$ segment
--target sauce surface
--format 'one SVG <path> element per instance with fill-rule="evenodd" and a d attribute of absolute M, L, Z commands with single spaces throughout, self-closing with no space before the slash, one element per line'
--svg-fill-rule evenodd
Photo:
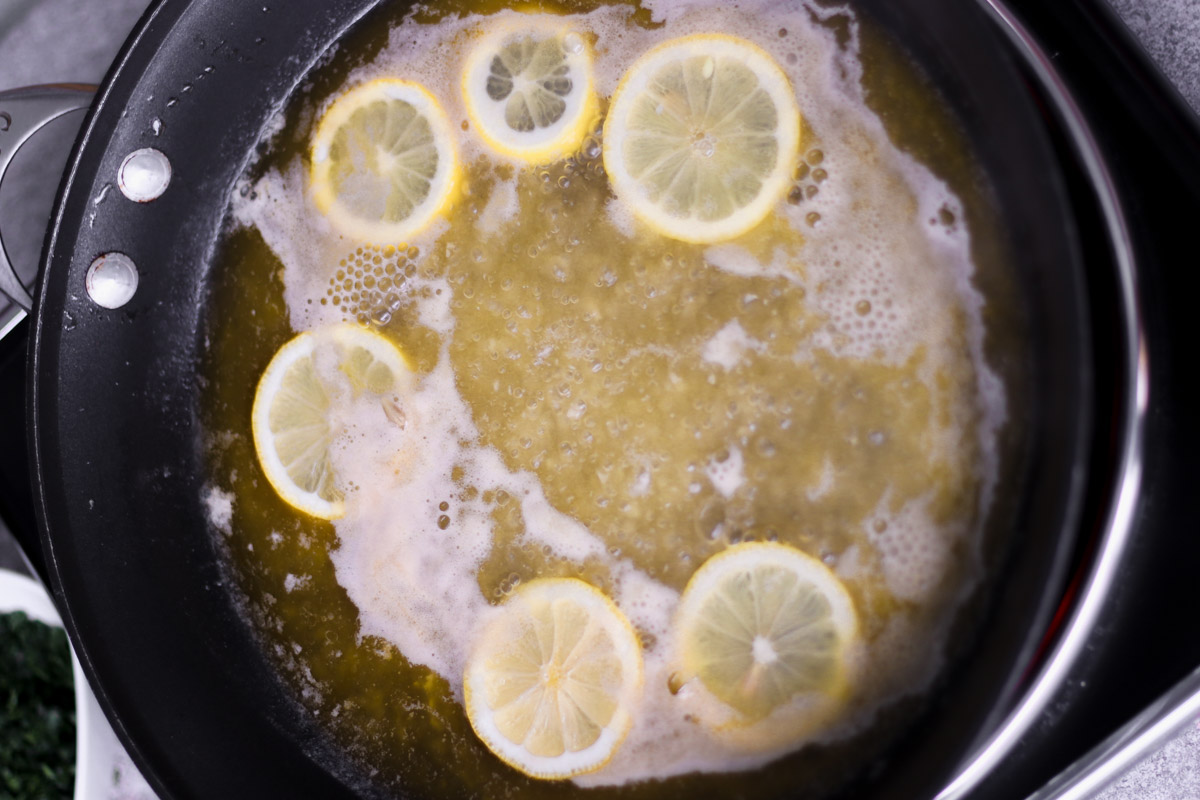
<path fill-rule="evenodd" d="M 1004 389 L 984 358 L 984 300 L 972 284 L 975 246 L 967 222 L 979 216 L 943 179 L 898 146 L 881 118 L 916 109 L 923 119 L 891 126 L 955 155 L 939 166 L 963 187 L 975 180 L 952 123 L 918 75 L 849 8 L 810 3 L 653 3 L 558 9 L 591 38 L 599 96 L 609 97 L 626 67 L 656 42 L 697 32 L 724 31 L 749 39 L 768 51 L 790 76 L 804 120 L 791 192 L 760 226 L 730 242 L 706 246 L 673 241 L 637 225 L 607 186 L 597 133 L 573 158 L 530 168 L 495 156 L 472 137 L 457 85 L 472 35 L 517 13 L 490 8 L 427 9 L 365 25 L 351 36 L 282 115 L 272 144 L 235 195 L 217 270 L 205 396 L 212 482 L 206 499 L 248 614 L 285 681 L 369 783 L 458 796 L 534 796 L 556 790 L 505 767 L 474 737 L 461 707 L 463 666 L 480 621 L 518 585 L 537 577 L 579 577 L 610 595 L 642 639 L 647 681 L 632 731 L 609 765 L 574 781 L 602 793 L 685 796 L 698 790 L 780 792 L 803 766 L 815 777 L 903 698 L 919 694 L 937 676 L 953 614 L 979 577 L 978 540 L 996 478 L 995 438 L 1004 421 Z M 675 685 L 672 616 L 687 580 L 709 556 L 741 541 L 782 541 L 821 559 L 845 582 L 862 625 L 850 701 L 836 722 L 798 739 L 757 736 L 734 744 L 695 722 L 700 693 Z M 459 126 L 466 191 L 444 220 L 403 246 L 367 247 L 337 235 L 314 207 L 307 191 L 306 141 L 323 107 L 352 86 L 385 75 L 422 82 Z M 375 407 L 350 408 L 333 459 L 347 493 L 347 515 L 331 524 L 307 518 L 278 499 L 259 471 L 248 426 L 254 387 L 269 358 L 293 333 L 355 318 L 384 332 L 411 357 L 419 377 L 400 430 Z"/>

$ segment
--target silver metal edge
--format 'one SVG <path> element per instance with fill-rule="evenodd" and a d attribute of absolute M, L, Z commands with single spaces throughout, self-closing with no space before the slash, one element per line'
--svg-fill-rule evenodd
<path fill-rule="evenodd" d="M 1087 800 L 1165 743 L 1190 722 L 1200 716 L 1200 669 L 1196 669 L 1139 714 L 1033 795 L 1027 800 Z"/>
<path fill-rule="evenodd" d="M 11 309 L 15 312 L 7 319 L 0 321 L 0 340 L 2 340 L 14 330 L 27 316 L 27 312 L 23 309 L 14 305 Z"/>
<path fill-rule="evenodd" d="M 1136 265 L 1128 225 L 1119 202 L 1114 181 L 1103 160 L 1096 141 L 1084 117 L 1046 53 L 1001 0 L 982 0 L 983 8 L 999 23 L 998 27 L 1026 59 L 1058 113 L 1080 155 L 1106 220 L 1118 272 L 1124 348 L 1119 354 L 1129 375 L 1121 397 L 1127 409 L 1119 428 L 1121 452 L 1114 485 L 1115 502 L 1111 502 L 1092 567 L 1075 606 L 1052 653 L 1010 715 L 974 754 L 965 760 L 956 777 L 937 795 L 937 800 L 959 800 L 974 788 L 1001 762 L 1040 716 L 1065 682 L 1069 671 L 1078 659 L 1099 616 L 1129 540 L 1143 472 L 1144 428 L 1149 396 L 1149 362 L 1135 277 Z"/>
<path fill-rule="evenodd" d="M 88 109 L 96 90 L 95 86 L 76 84 L 47 84 L 38 86 L 30 86 L 0 91 L 0 108 L 15 113 L 15 117 L 5 112 L 4 147 L 0 151 L 0 185 L 22 148 L 48 124 L 69 113 Z M 24 285 L 10 260 L 0 231 L 0 293 L 27 312 L 33 311 L 34 302 L 31 290 Z"/>

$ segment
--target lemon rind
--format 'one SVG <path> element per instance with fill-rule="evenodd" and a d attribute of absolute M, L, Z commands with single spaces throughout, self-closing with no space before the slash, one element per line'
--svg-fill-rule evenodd
<path fill-rule="evenodd" d="M 436 99 L 424 86 L 412 81 L 395 78 L 379 78 L 356 87 L 337 97 L 320 118 L 310 150 L 310 182 L 316 207 L 342 235 L 366 244 L 383 245 L 404 244 L 427 229 L 435 219 L 446 214 L 459 194 L 461 167 L 456 145 L 456 135 L 444 110 Z M 411 103 L 429 121 L 439 146 L 439 162 L 428 195 L 407 218 L 393 223 L 365 220 L 339 205 L 336 193 L 328 177 L 328 150 L 335 134 L 357 109 L 383 96 Z"/>
<path fill-rule="evenodd" d="M 366 347 L 375 357 L 384 359 L 399 381 L 411 382 L 412 367 L 404 353 L 385 336 L 360 326 L 349 323 L 341 323 L 319 332 L 302 332 L 283 345 L 270 360 L 257 385 L 251 415 L 252 436 L 257 459 L 268 482 L 283 501 L 295 509 L 323 520 L 335 520 L 345 515 L 344 501 L 328 501 L 315 492 L 306 492 L 293 483 L 269 438 L 271 402 L 279 388 L 288 369 L 299 360 L 311 356 L 322 337 L 328 336 L 343 346 L 356 344 Z"/>
<path fill-rule="evenodd" d="M 282 346 L 271 359 L 263 373 L 256 388 L 251 417 L 252 437 L 259 464 L 268 482 L 282 500 L 292 507 L 317 518 L 327 520 L 339 518 L 344 515 L 344 504 L 340 501 L 328 501 L 315 492 L 306 492 L 292 482 L 271 441 L 269 419 L 271 404 L 289 368 L 300 359 L 311 356 L 318 339 L 310 332 L 302 332 Z"/>
<path fill-rule="evenodd" d="M 594 772 L 609 762 L 631 730 L 633 723 L 632 708 L 644 683 L 644 664 L 638 637 L 627 617 L 611 599 L 590 584 L 575 578 L 541 578 L 521 585 L 502 608 L 527 601 L 531 595 L 544 593 L 568 597 L 583 604 L 592 612 L 600 612 L 602 623 L 619 649 L 618 657 L 623 667 L 635 666 L 633 675 L 626 675 L 613 717 L 592 745 L 568 756 L 548 757 L 535 756 L 500 733 L 493 720 L 492 712 L 483 698 L 484 690 L 478 687 L 485 678 L 483 651 L 496 634 L 495 627 L 488 625 L 467 662 L 463 679 L 464 707 L 473 730 L 492 753 L 509 766 L 531 777 L 546 780 L 560 780 Z M 574 763 L 570 768 L 563 769 L 564 758 Z"/>
<path fill-rule="evenodd" d="M 810 580 L 830 602 L 832 620 L 841 642 L 841 664 L 836 679 L 823 691 L 815 692 L 835 707 L 845 700 L 847 689 L 847 654 L 859 635 L 859 622 L 854 603 L 842 581 L 822 561 L 789 545 L 771 542 L 750 542 L 736 545 L 709 558 L 692 576 L 685 587 L 675 614 L 675 627 L 684 672 L 689 678 L 697 676 L 697 670 L 686 662 L 686 647 L 683 643 L 705 600 L 731 571 L 766 563 L 790 569 L 802 578 Z M 786 716 L 792 703 L 784 703 L 767 717 L 757 720 L 748 717 L 719 698 L 702 680 L 697 680 L 707 697 L 732 712 L 714 728 L 728 732 L 769 723 L 781 713 Z"/>
<path fill-rule="evenodd" d="M 853 601 L 841 580 L 820 560 L 792 546 L 775 542 L 745 542 L 730 547 L 710 557 L 690 578 L 681 596 L 676 618 L 682 621 L 695 615 L 699 605 L 709 591 L 731 570 L 761 563 L 766 563 L 792 568 L 802 577 L 812 579 L 830 600 L 834 623 L 846 642 L 857 636 L 858 620 Z"/>
<path fill-rule="evenodd" d="M 695 244 L 711 244 L 729 240 L 748 232 L 763 221 L 783 198 L 791 181 L 793 162 L 800 146 L 801 116 L 790 81 L 773 57 L 757 44 L 739 37 L 717 33 L 705 33 L 685 36 L 663 42 L 648 50 L 626 70 L 612 96 L 603 128 L 603 162 L 614 192 L 641 222 L 660 235 Z M 760 84 L 774 100 L 779 119 L 779 151 L 775 167 L 755 200 L 721 221 L 704 221 L 672 216 L 642 197 L 642 188 L 625 169 L 620 150 L 624 142 L 624 131 L 618 127 L 637 93 L 648 84 L 652 71 L 676 57 L 692 55 L 722 55 L 737 51 L 757 64 L 756 75 L 771 74 L 778 80 Z M 674 50 L 684 51 L 675 56 Z"/>
<path fill-rule="evenodd" d="M 501 139 L 483 121 L 487 116 L 476 100 L 476 92 L 472 91 L 471 82 L 481 74 L 481 69 L 498 44 L 511 36 L 524 33 L 565 34 L 571 30 L 567 27 L 544 21 L 523 23 L 520 27 L 514 24 L 486 35 L 477 42 L 468 56 L 462 72 L 461 91 L 467 116 L 475 133 L 494 154 L 533 166 L 545 165 L 569 156 L 578 151 L 587 135 L 595 128 L 600 115 L 599 102 L 594 86 L 593 54 L 590 45 L 584 40 L 584 50 L 580 57 L 582 72 L 586 80 L 578 109 L 569 123 L 550 141 L 525 146 Z"/>

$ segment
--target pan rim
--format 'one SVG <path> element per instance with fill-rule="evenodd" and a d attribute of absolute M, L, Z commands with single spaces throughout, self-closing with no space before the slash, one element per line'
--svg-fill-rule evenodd
<path fill-rule="evenodd" d="M 1113 177 L 1090 125 L 1047 53 L 1004 0 L 977 0 L 1022 56 L 1051 100 L 1081 161 L 1107 223 L 1105 227 L 1117 272 L 1121 318 L 1121 385 L 1118 460 L 1099 546 L 1085 579 L 1083 591 L 1076 601 L 1051 653 L 1003 721 L 983 742 L 976 742 L 954 778 L 938 796 L 936 800 L 958 800 L 966 796 L 1011 753 L 1067 680 L 1068 672 L 1081 655 L 1116 576 L 1117 567 L 1132 536 L 1135 507 L 1140 490 L 1143 468 L 1146 420 L 1149 408 L 1150 367 L 1137 278 L 1138 266 L 1129 226 Z"/>

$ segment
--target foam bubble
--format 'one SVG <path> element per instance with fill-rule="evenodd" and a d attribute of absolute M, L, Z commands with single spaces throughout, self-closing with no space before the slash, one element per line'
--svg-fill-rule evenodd
<path fill-rule="evenodd" d="M 817 500 L 826 495 L 833 488 L 835 476 L 833 465 L 827 460 L 823 461 L 820 477 L 816 484 L 810 486 L 805 489 L 806 496 L 811 500 Z"/>
<path fill-rule="evenodd" d="M 741 449 L 732 446 L 725 458 L 712 459 L 706 467 L 705 471 L 715 489 L 723 496 L 727 498 L 731 497 L 746 481 L 744 470 L 744 461 Z"/>
<path fill-rule="evenodd" d="M 483 209 L 479 216 L 477 224 L 484 233 L 494 233 L 515 216 L 518 209 L 518 200 L 516 182 L 514 177 L 513 179 L 499 181 L 493 186 Z"/>
<path fill-rule="evenodd" d="M 231 492 L 226 492 L 215 486 L 210 486 L 206 490 L 202 498 L 210 525 L 228 536 L 232 533 L 231 524 L 233 510 L 234 496 Z"/>
<path fill-rule="evenodd" d="M 765 263 L 740 245 L 732 244 L 721 244 L 708 247 L 705 251 L 706 262 L 711 266 L 737 276 L 750 277 L 782 278 L 798 285 L 804 286 L 799 265 L 793 261 L 780 249 L 775 250 L 772 261 Z"/>
<path fill-rule="evenodd" d="M 931 498 L 927 496 L 917 501 L 908 503 L 895 513 L 887 513 L 888 498 L 884 498 L 874 516 L 863 524 L 867 539 L 875 548 L 888 588 L 896 598 L 917 603 L 925 602 L 940 586 L 947 572 L 954 544 L 966 532 L 938 524 L 933 521 L 929 508 Z"/>
<path fill-rule="evenodd" d="M 746 351 L 760 352 L 765 349 L 763 344 L 750 337 L 736 319 L 725 325 L 702 346 L 701 356 L 704 361 L 719 365 L 727 371 L 733 369 L 741 360 Z"/>
<path fill-rule="evenodd" d="M 311 580 L 311 576 L 303 575 L 298 576 L 290 573 L 285 576 L 284 589 L 288 594 L 298 589 L 304 588 Z"/>

